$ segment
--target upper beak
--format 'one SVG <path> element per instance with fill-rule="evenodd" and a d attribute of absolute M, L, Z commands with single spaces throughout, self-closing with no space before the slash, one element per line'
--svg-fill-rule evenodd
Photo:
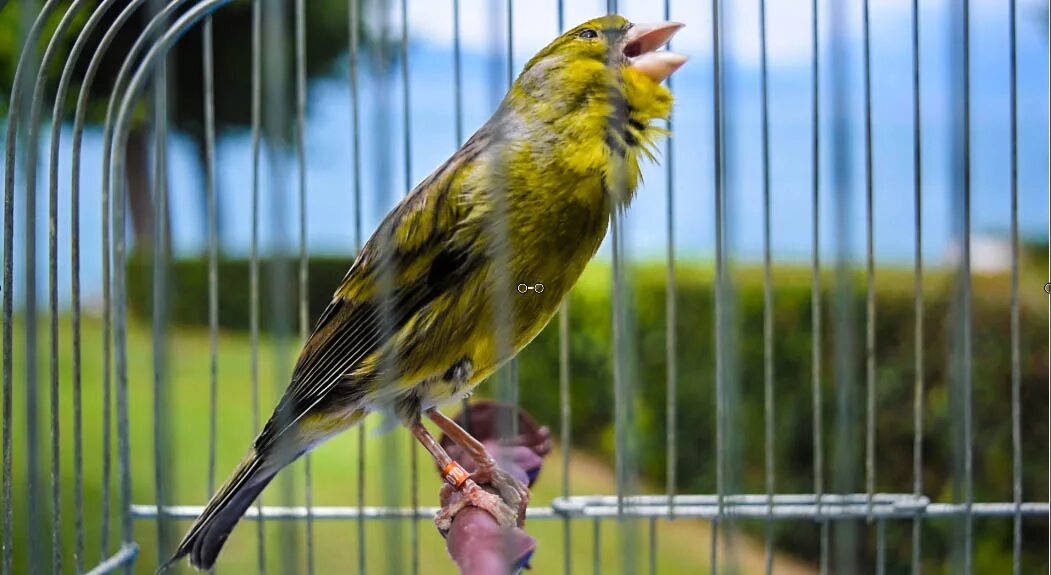
<path fill-rule="evenodd" d="M 686 62 L 686 56 L 668 51 L 656 51 L 669 41 L 685 24 L 675 22 L 662 22 L 650 24 L 634 24 L 626 33 L 625 43 L 623 52 L 629 59 L 630 65 L 647 75 L 656 82 L 660 82 L 668 77 Z"/>

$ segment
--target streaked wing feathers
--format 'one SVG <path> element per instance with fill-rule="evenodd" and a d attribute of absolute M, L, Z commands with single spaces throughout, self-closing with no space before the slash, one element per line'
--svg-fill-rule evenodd
<path fill-rule="evenodd" d="M 483 262 L 486 250 L 472 249 L 460 227 L 470 210 L 470 204 L 459 197 L 464 171 L 470 169 L 485 141 L 477 135 L 445 164 L 419 185 L 387 216 L 359 254 L 306 342 L 294 369 L 291 382 L 270 420 L 256 441 L 257 450 L 267 447 L 307 413 L 330 400 L 354 400 L 350 398 L 329 398 L 330 393 L 365 358 L 377 351 L 418 311 L 446 291 L 459 283 Z M 365 395 L 363 382 L 347 382 L 353 394 Z"/>

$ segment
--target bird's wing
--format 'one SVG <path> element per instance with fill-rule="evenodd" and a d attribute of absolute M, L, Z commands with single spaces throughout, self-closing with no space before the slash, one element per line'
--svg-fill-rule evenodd
<path fill-rule="evenodd" d="M 472 244 L 472 232 L 464 228 L 475 205 L 464 197 L 465 180 L 484 147 L 484 139 L 476 136 L 417 187 L 387 216 L 363 248 L 319 319 L 299 357 L 289 386 L 270 420 L 256 441 L 256 448 L 266 447 L 313 409 L 330 400 L 350 404 L 355 397 L 329 398 L 330 393 L 362 360 L 381 348 L 414 314 L 483 264 L 487 253 Z M 364 383 L 350 382 L 350 395 L 365 394 Z"/>

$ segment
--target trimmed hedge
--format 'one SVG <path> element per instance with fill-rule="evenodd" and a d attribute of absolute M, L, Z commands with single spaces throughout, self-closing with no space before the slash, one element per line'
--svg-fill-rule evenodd
<path fill-rule="evenodd" d="M 678 492 L 715 492 L 714 330 L 711 264 L 680 262 L 676 277 Z M 778 267 L 774 279 L 774 443 L 778 492 L 813 491 L 811 286 L 807 269 Z M 876 321 L 876 490 L 910 493 L 913 473 L 914 296 L 910 271 L 882 269 L 877 270 Z M 1008 278 L 993 275 L 973 280 L 974 490 L 976 501 L 1010 501 L 1012 497 Z M 865 278 L 857 276 L 845 295 L 854 328 L 847 336 L 833 331 L 837 298 L 829 278 L 823 282 L 821 379 L 826 490 L 864 491 L 865 337 Z M 594 263 L 570 296 L 572 445 L 612 456 L 614 448 L 609 268 Z M 737 492 L 764 493 L 763 287 L 761 269 L 741 268 L 734 271 L 733 337 L 725 343 L 736 351 L 736 387 L 728 391 L 729 484 Z M 663 486 L 666 470 L 666 272 L 662 266 L 635 267 L 630 287 L 634 343 L 630 364 L 635 388 L 633 439 L 639 468 L 648 482 Z M 933 271 L 925 276 L 923 354 L 925 395 L 924 492 L 939 501 L 954 499 L 953 468 L 962 452 L 952 441 L 960 436 L 957 400 L 962 396 L 950 386 L 950 350 L 954 342 L 953 277 Z M 1042 298 L 1022 298 L 1021 353 L 1024 500 L 1047 501 L 1048 393 L 1047 317 Z M 520 356 L 521 403 L 539 420 L 557 430 L 559 420 L 557 319 Z M 181 324 L 207 326 L 207 267 L 202 260 L 186 260 L 173 263 L 172 319 Z M 220 323 L 225 330 L 248 327 L 248 263 L 229 259 L 220 265 Z M 1011 558 L 1011 520 L 976 521 L 975 572 L 995 572 Z M 317 317 L 350 264 L 347 258 L 315 258 L 310 261 L 310 316 Z M 799 522 L 775 523 L 778 546 L 812 559 L 817 553 L 818 529 Z M 924 553 L 931 573 L 948 558 L 955 523 L 943 520 L 925 522 Z M 903 572 L 911 554 L 911 525 L 897 520 L 887 526 L 888 572 Z M 1046 566 L 1047 521 L 1025 521 L 1026 573 Z M 128 282 L 131 309 L 148 318 L 151 278 L 148 265 L 140 261 L 131 265 Z M 860 559 L 874 560 L 876 530 L 857 522 Z M 271 262 L 260 270 L 264 329 L 275 324 L 269 307 Z M 852 349 L 849 377 L 836 377 L 836 348 Z M 290 278 L 286 318 L 294 318 L 297 284 Z M 838 452 L 847 454 L 845 473 L 832 475 Z M 742 528 L 761 533 L 762 523 L 741 521 Z"/>
<path fill-rule="evenodd" d="M 260 260 L 259 278 L 260 328 L 268 331 L 277 327 L 294 330 L 299 295 L 298 260 L 287 259 L 282 261 Z M 179 259 L 172 263 L 168 271 L 169 285 L 168 311 L 173 322 L 180 325 L 208 327 L 208 268 L 206 259 Z M 223 330 L 248 330 L 250 323 L 250 262 L 246 259 L 222 259 L 219 264 L 219 324 Z M 309 315 L 312 321 L 320 315 L 351 263 L 351 258 L 312 258 L 309 263 L 308 289 Z M 127 278 L 128 304 L 131 312 L 143 318 L 149 318 L 152 310 L 152 266 L 148 258 L 139 254 L 129 260 Z M 288 295 L 275 305 L 274 298 L 279 290 Z M 274 282 L 275 275 L 283 280 L 280 284 Z M 275 317 L 275 308 L 283 317 Z"/>

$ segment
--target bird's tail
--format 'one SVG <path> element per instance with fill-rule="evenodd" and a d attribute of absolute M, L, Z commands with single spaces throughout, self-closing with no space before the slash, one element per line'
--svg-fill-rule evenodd
<path fill-rule="evenodd" d="M 265 455 L 259 455 L 254 448 L 247 454 L 221 488 L 216 492 L 179 545 L 172 557 L 158 569 L 157 573 L 161 573 L 188 554 L 191 566 L 197 569 L 204 570 L 211 568 L 230 533 L 247 509 L 276 474 L 284 465 L 270 463 Z"/>

